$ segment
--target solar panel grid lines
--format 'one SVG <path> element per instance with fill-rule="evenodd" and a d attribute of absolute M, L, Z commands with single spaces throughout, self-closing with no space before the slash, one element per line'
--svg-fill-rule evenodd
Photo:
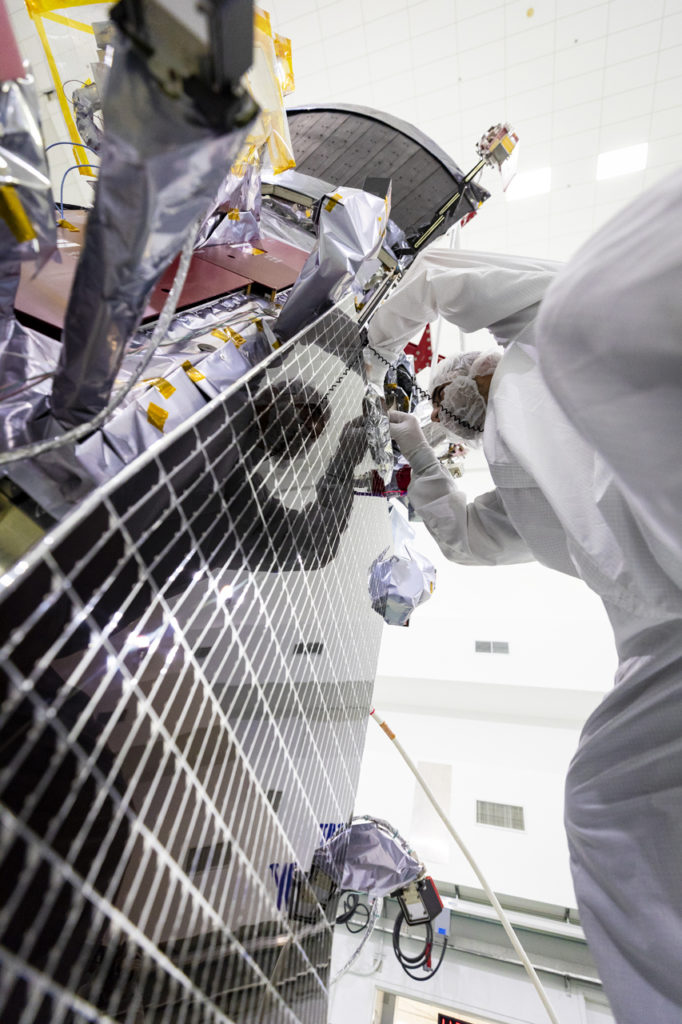
<path fill-rule="evenodd" d="M 0 914 L 0 1017 L 36 1021 L 257 1021 L 314 1024 L 325 1019 L 333 910 L 308 892 L 299 908 L 298 885 L 324 835 L 351 816 L 382 622 L 369 608 L 367 573 L 374 556 L 386 545 L 387 517 L 382 502 L 354 495 L 353 477 L 370 469 L 358 418 L 363 394 L 357 325 L 344 311 L 336 308 L 159 444 L 83 505 L 71 526 L 60 524 L 16 572 L 0 602 L 4 671 L 0 757 L 4 834 L 0 842 L 0 877 L 10 886 Z"/>

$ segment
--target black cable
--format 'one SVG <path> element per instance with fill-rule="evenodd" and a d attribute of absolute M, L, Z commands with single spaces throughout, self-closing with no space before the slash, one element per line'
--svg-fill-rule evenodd
<path fill-rule="evenodd" d="M 360 896 L 356 893 L 348 893 L 343 902 L 344 910 L 336 919 L 334 924 L 345 924 L 349 932 L 353 934 L 357 934 L 365 930 L 369 922 L 370 914 L 369 907 L 365 904 L 360 902 Z M 352 920 L 357 911 L 361 914 L 361 918 L 359 922 L 354 922 L 354 926 L 351 925 Z M 366 919 L 362 920 L 362 915 L 366 915 Z"/>
<path fill-rule="evenodd" d="M 426 936 L 423 950 L 416 957 L 410 957 L 403 953 L 400 947 L 400 930 L 405 917 L 401 909 L 396 918 L 393 931 L 393 949 L 396 957 L 405 973 L 411 978 L 418 981 L 425 981 L 433 977 L 440 967 L 444 958 L 447 941 L 447 935 L 443 935 L 443 942 L 438 960 L 435 966 L 431 966 L 431 954 L 433 950 L 433 942 L 434 936 L 431 922 L 425 922 Z M 411 971 L 421 970 L 426 973 L 415 974 Z"/>

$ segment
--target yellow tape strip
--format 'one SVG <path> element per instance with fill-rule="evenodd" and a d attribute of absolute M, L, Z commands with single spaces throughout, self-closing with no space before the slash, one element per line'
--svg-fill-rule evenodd
<path fill-rule="evenodd" d="M 164 378 L 160 378 L 156 381 L 155 386 L 160 393 L 165 399 L 169 399 L 176 390 L 176 389 L 169 381 Z"/>
<path fill-rule="evenodd" d="M 73 153 L 77 164 L 87 164 L 89 160 L 87 152 L 80 144 L 81 139 L 72 116 L 70 108 L 64 92 L 56 62 L 48 40 L 40 13 L 33 10 L 37 0 L 26 0 L 28 11 L 32 18 L 44 49 L 55 87 L 57 96 L 68 133 L 74 145 Z M 83 167 L 78 172 L 82 175 L 96 178 L 96 174 L 88 167 Z"/>
<path fill-rule="evenodd" d="M 206 378 L 188 359 L 182 363 L 182 367 L 193 382 L 197 382 Z"/>
<path fill-rule="evenodd" d="M 341 202 L 343 198 L 340 193 L 335 193 L 330 197 L 328 202 L 325 206 L 325 211 L 331 212 L 339 202 Z"/>
<path fill-rule="evenodd" d="M 147 419 L 149 423 L 161 432 L 164 432 L 164 427 L 169 415 L 168 411 L 160 407 L 154 403 L 150 402 L 147 412 Z"/>
<path fill-rule="evenodd" d="M 75 20 L 52 12 L 42 14 L 42 17 L 56 23 L 61 24 L 76 30 L 85 32 L 94 36 L 94 30 L 89 24 Z"/>
<path fill-rule="evenodd" d="M 40 16 L 52 11 L 78 7 L 93 6 L 93 0 L 68 0 L 68 3 L 63 0 L 26 0 L 28 10 L 30 15 L 38 14 Z"/>
<path fill-rule="evenodd" d="M 34 227 L 25 211 L 19 195 L 13 185 L 0 186 L 0 218 L 5 221 L 17 242 L 21 243 L 33 240 L 37 237 Z"/>
<path fill-rule="evenodd" d="M 258 8 L 254 8 L 254 29 L 262 32 L 271 38 L 273 36 L 270 16 L 268 12 Z"/>

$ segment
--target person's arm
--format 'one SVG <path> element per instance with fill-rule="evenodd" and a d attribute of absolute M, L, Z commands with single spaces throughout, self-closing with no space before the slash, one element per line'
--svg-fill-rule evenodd
<path fill-rule="evenodd" d="M 430 249 L 419 255 L 396 288 L 373 316 L 368 329 L 369 347 L 389 362 L 394 361 L 412 337 L 440 316 L 469 333 L 487 327 L 501 346 L 510 343 L 534 320 L 542 297 L 561 267 L 560 263 L 511 256 L 444 249 Z M 371 380 L 382 381 L 387 366 L 370 350 L 366 356 L 367 373 Z"/>
<path fill-rule="evenodd" d="M 409 500 L 448 559 L 466 565 L 499 565 L 533 561 L 533 555 L 510 521 L 497 491 L 493 490 L 477 497 L 470 504 L 451 476 L 439 463 L 425 439 L 416 417 L 410 414 L 391 412 L 391 434 L 412 467 L 412 479 L 407 492 Z"/>

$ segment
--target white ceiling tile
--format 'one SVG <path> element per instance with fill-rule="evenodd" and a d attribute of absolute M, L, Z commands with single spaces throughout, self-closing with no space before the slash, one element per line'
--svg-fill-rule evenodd
<path fill-rule="evenodd" d="M 661 31 L 661 44 L 666 46 L 677 45 L 682 42 L 682 11 L 678 11 L 674 14 L 667 14 L 663 20 Z"/>
<path fill-rule="evenodd" d="M 456 32 L 454 24 L 435 30 L 430 26 L 423 26 L 428 29 L 419 34 L 412 34 L 412 51 L 414 55 L 413 66 L 419 67 L 421 61 L 427 65 L 434 60 L 448 57 L 452 61 L 454 78 L 456 64 L 457 44 Z"/>
<path fill-rule="evenodd" d="M 594 40 L 606 35 L 608 24 L 608 3 L 594 4 L 590 9 L 574 13 L 566 17 L 557 18 L 555 25 L 555 48 L 559 50 Z"/>
<path fill-rule="evenodd" d="M 498 103 L 493 103 L 463 108 L 461 114 L 461 128 L 463 140 L 472 146 L 472 151 L 475 144 L 490 126 L 499 122 L 505 120 L 504 111 Z"/>
<path fill-rule="evenodd" d="M 399 11 L 367 21 L 367 8 L 365 9 L 366 35 L 370 47 L 381 49 L 393 44 L 410 38 L 410 27 L 407 10 Z"/>
<path fill-rule="evenodd" d="M 369 23 L 377 19 L 390 17 L 394 15 L 397 17 L 407 16 L 408 5 L 407 0 L 372 0 L 372 4 L 367 4 L 365 8 L 365 21 Z"/>
<path fill-rule="evenodd" d="M 597 182 L 595 197 L 595 205 L 598 207 L 609 204 L 618 204 L 625 206 L 634 197 L 641 192 L 644 182 L 644 169 L 634 173 Z"/>
<path fill-rule="evenodd" d="M 600 130 L 599 151 L 603 152 L 639 144 L 648 140 L 652 120 L 650 116 L 642 116 L 609 124 L 603 124 Z"/>
<path fill-rule="evenodd" d="M 655 166 L 665 166 L 676 163 L 682 167 L 682 138 L 678 135 L 667 138 L 652 140 L 649 145 L 648 167 Z"/>
<path fill-rule="evenodd" d="M 325 33 L 329 31 L 329 25 L 339 25 L 346 29 L 354 28 L 364 23 L 363 5 L 362 0 L 336 0 L 328 6 L 324 7 L 321 13 L 321 23 L 324 27 Z"/>
<path fill-rule="evenodd" d="M 650 85 L 626 91 L 616 95 L 605 96 L 602 101 L 602 123 L 607 124 L 631 119 L 650 113 L 653 107 L 654 86 Z"/>
<path fill-rule="evenodd" d="M 677 77 L 682 67 L 682 44 L 661 49 L 658 55 L 657 79 L 660 80 Z M 664 47 L 666 42 L 664 39 Z"/>
<path fill-rule="evenodd" d="M 455 0 L 423 0 L 419 3 L 413 2 L 408 3 L 408 16 L 411 33 L 416 34 L 429 29 L 435 29 L 453 24 L 455 20 Z"/>
<path fill-rule="evenodd" d="M 604 68 L 607 43 L 607 38 L 600 38 L 584 43 L 575 44 L 556 52 L 555 76 L 557 81 L 574 78 L 595 71 L 600 71 Z"/>
<path fill-rule="evenodd" d="M 369 57 L 365 55 L 341 62 L 337 64 L 330 65 L 335 85 L 341 90 L 347 87 L 354 89 L 367 85 L 371 82 L 371 65 Z"/>
<path fill-rule="evenodd" d="M 548 54 L 553 54 L 555 47 L 554 32 L 554 25 L 550 23 L 544 25 L 530 26 L 524 31 L 506 36 L 505 42 L 507 67 L 511 68 L 518 63 L 544 56 Z"/>
<path fill-rule="evenodd" d="M 519 135 L 522 146 L 535 144 L 551 138 L 553 119 L 551 115 L 546 114 L 538 117 L 524 117 L 519 124 L 513 123 L 512 127 Z"/>
<path fill-rule="evenodd" d="M 596 175 L 596 157 L 584 157 L 559 163 L 553 167 L 553 188 L 561 189 L 567 186 L 573 187 L 578 185 L 594 183 Z"/>
<path fill-rule="evenodd" d="M 523 31 L 527 27 L 534 27 L 555 21 L 556 13 L 556 4 L 555 0 L 513 0 L 505 5 L 506 33 L 511 34 Z"/>
<path fill-rule="evenodd" d="M 295 48 L 309 45 L 313 43 L 319 43 L 322 37 L 322 27 L 317 12 L 313 11 L 303 17 L 291 19 L 287 22 L 286 29 L 286 35 L 291 39 L 292 45 L 292 52 L 295 52 Z"/>
<path fill-rule="evenodd" d="M 433 91 L 438 91 L 446 87 L 450 87 L 454 94 L 456 90 L 456 72 L 450 57 L 433 62 L 429 67 L 428 75 L 416 74 L 415 79 L 415 89 L 417 95 L 427 95 Z"/>
<path fill-rule="evenodd" d="M 505 71 L 495 71 L 482 78 L 474 81 L 464 81 L 456 83 L 453 87 L 458 93 L 461 108 L 494 104 L 500 111 L 500 120 L 504 106 L 505 86 Z"/>
<path fill-rule="evenodd" d="M 550 141 L 546 140 L 534 144 L 522 143 L 519 150 L 518 168 L 520 172 L 530 169 L 545 167 L 551 164 L 551 157 L 552 145 Z"/>
<path fill-rule="evenodd" d="M 554 73 L 554 55 L 549 55 L 526 61 L 508 67 L 505 73 L 505 78 L 507 90 L 511 94 L 525 91 L 534 88 L 540 88 L 545 87 L 552 82 Z"/>
<path fill-rule="evenodd" d="M 665 14 L 682 13 L 682 0 L 666 0 L 665 5 Z"/>
<path fill-rule="evenodd" d="M 603 88 L 605 95 L 616 94 L 642 86 L 648 86 L 655 82 L 658 59 L 656 52 L 648 55 L 610 66 L 605 68 Z"/>
<path fill-rule="evenodd" d="M 317 47 L 323 52 L 325 66 L 360 57 L 368 53 L 363 27 L 358 27 L 333 34 L 323 40 L 322 45 Z"/>
<path fill-rule="evenodd" d="M 490 69 L 503 69 L 505 65 L 505 48 L 504 39 L 481 46 L 465 50 L 460 47 L 455 60 L 457 75 L 463 79 L 477 79 L 489 73 Z"/>
<path fill-rule="evenodd" d="M 325 71 L 327 66 L 327 60 L 322 46 L 316 43 L 305 47 L 292 47 L 292 51 L 294 64 L 294 71 L 296 78 L 296 83 L 301 77 L 305 77 L 315 73 Z"/>
<path fill-rule="evenodd" d="M 504 37 L 505 33 L 505 23 L 504 8 L 500 7 L 484 13 L 476 14 L 457 20 L 459 46 L 464 50 L 476 48 Z"/>
<path fill-rule="evenodd" d="M 506 118 L 510 119 L 513 124 L 520 126 L 524 118 L 533 118 L 550 113 L 552 109 L 552 89 L 533 89 L 520 93 L 508 95 L 506 103 Z"/>
<path fill-rule="evenodd" d="M 556 111 L 568 107 L 572 107 L 600 99 L 603 76 L 603 70 L 600 70 L 582 74 L 563 81 L 555 82 L 553 89 L 553 106 Z"/>
<path fill-rule="evenodd" d="M 380 78 L 374 78 L 374 97 L 382 102 L 382 109 L 386 109 L 386 103 L 389 99 L 392 106 L 399 100 L 411 97 L 413 91 L 412 74 L 398 73 L 390 67 L 385 67 L 384 71 L 392 72 Z"/>
<path fill-rule="evenodd" d="M 455 6 L 457 18 L 465 18 L 473 14 L 481 14 L 488 11 L 492 11 L 499 8 L 504 7 L 504 0 L 476 0 L 475 4 L 472 4 L 471 0 L 455 0 Z"/>
<path fill-rule="evenodd" d="M 660 21 L 656 20 L 627 30 L 609 34 L 606 50 L 606 64 L 610 65 L 622 61 L 628 61 L 640 56 L 658 51 L 661 30 Z"/>
<path fill-rule="evenodd" d="M 291 106 L 320 102 L 332 92 L 329 77 L 325 69 L 317 69 L 313 74 L 305 75 L 297 75 L 295 91 L 293 95 L 289 97 Z"/>
<path fill-rule="evenodd" d="M 682 105 L 678 105 L 667 110 L 659 111 L 655 111 L 651 118 L 650 139 L 666 138 L 676 134 L 682 135 Z"/>
<path fill-rule="evenodd" d="M 655 110 L 664 110 L 678 106 L 682 103 L 682 77 L 678 77 L 665 80 L 667 81 L 657 83 L 654 92 L 654 100 L 653 104 Z M 678 67 L 678 74 L 682 73 L 682 63 Z"/>
<path fill-rule="evenodd" d="M 679 162 L 666 166 L 659 166 L 648 168 L 645 172 L 644 186 L 647 190 L 659 182 L 667 178 L 672 174 L 679 174 Z"/>
<path fill-rule="evenodd" d="M 593 157 L 596 164 L 596 158 L 599 151 L 600 135 L 598 128 L 593 130 L 554 139 L 551 145 L 551 161 L 553 165 L 581 158 Z"/>
<path fill-rule="evenodd" d="M 559 235 L 568 233 L 575 234 L 581 234 L 586 238 L 591 232 L 593 215 L 592 204 L 590 203 L 580 207 L 574 208 L 570 211 L 557 211 L 551 206 L 548 223 L 549 229 L 552 235 Z"/>
<path fill-rule="evenodd" d="M 287 26 L 291 20 L 308 15 L 315 7 L 311 5 L 310 0 L 284 0 L 283 3 L 278 4 L 274 25 L 277 32 L 288 35 Z M 267 4 L 265 9 L 270 9 Z M 272 11 L 273 17 L 276 12 Z"/>
<path fill-rule="evenodd" d="M 556 19 L 575 14 L 590 9 L 596 5 L 588 0 L 556 0 Z"/>
<path fill-rule="evenodd" d="M 553 214 L 565 215 L 572 211 L 579 209 L 591 210 L 594 201 L 597 183 L 593 182 L 553 189 L 550 195 L 550 209 Z"/>
<path fill-rule="evenodd" d="M 382 77 L 396 68 L 403 68 L 408 75 L 407 69 L 411 69 L 413 65 L 412 48 L 410 40 L 406 39 L 392 44 L 382 49 L 374 49 L 369 56 L 370 62 L 370 70 L 373 80 Z"/>
<path fill-rule="evenodd" d="M 584 133 L 599 128 L 601 121 L 601 102 L 598 98 L 590 101 L 555 111 L 552 120 L 552 133 L 555 139 L 562 139 L 573 136 L 578 133 Z"/>
<path fill-rule="evenodd" d="M 651 22 L 663 16 L 665 5 L 665 0 L 647 0 L 647 4 L 623 0 L 610 0 L 609 7 L 609 31 L 614 32 Z"/>

